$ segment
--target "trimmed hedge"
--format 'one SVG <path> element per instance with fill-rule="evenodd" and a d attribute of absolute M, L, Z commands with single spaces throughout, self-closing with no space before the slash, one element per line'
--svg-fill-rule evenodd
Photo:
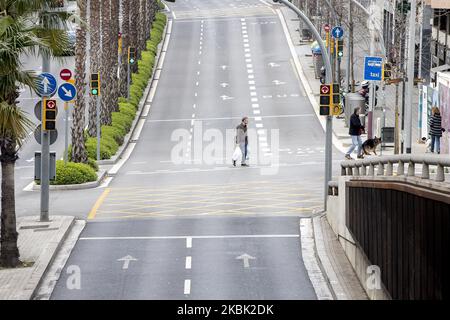
<path fill-rule="evenodd" d="M 96 181 L 97 179 L 97 175 L 94 169 L 88 164 L 69 162 L 65 165 L 63 160 L 57 160 L 56 163 L 56 179 L 49 184 L 56 185 L 64 185 L 79 184 Z"/>

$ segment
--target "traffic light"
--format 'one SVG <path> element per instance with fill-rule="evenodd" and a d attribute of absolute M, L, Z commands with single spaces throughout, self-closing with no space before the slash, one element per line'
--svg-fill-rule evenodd
<path fill-rule="evenodd" d="M 389 81 L 391 79 L 392 73 L 392 65 L 389 63 L 384 63 L 382 67 L 382 71 L 383 81 Z"/>
<path fill-rule="evenodd" d="M 134 47 L 129 47 L 128 50 L 128 60 L 129 64 L 134 64 L 136 60 L 136 48 Z"/>
<path fill-rule="evenodd" d="M 57 111 L 56 100 L 44 99 L 44 108 L 42 118 L 43 130 L 47 130 L 48 131 L 52 130 L 56 130 L 56 119 Z"/>
<path fill-rule="evenodd" d="M 330 115 L 331 95 L 331 85 L 327 84 L 322 84 L 324 85 L 320 85 L 320 103 L 319 114 L 322 115 L 326 116 Z"/>
<path fill-rule="evenodd" d="M 90 83 L 90 91 L 92 96 L 99 96 L 100 94 L 100 77 L 99 73 L 93 73 L 91 74 Z"/>
<path fill-rule="evenodd" d="M 338 58 L 342 58 L 343 56 L 344 45 L 344 41 L 343 39 L 339 39 L 338 41 L 337 39 L 337 54 Z"/>
<path fill-rule="evenodd" d="M 331 115 L 337 116 L 341 114 L 341 104 L 340 85 L 336 83 L 332 85 L 332 100 L 330 114 Z"/>

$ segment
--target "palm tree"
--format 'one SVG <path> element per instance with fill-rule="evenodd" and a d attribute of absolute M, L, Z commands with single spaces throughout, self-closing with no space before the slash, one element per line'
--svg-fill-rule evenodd
<path fill-rule="evenodd" d="M 140 0 L 129 0 L 130 2 L 130 23 L 129 42 L 129 46 L 133 47 L 137 49 L 138 47 L 138 29 L 137 25 L 139 20 L 139 8 Z M 137 69 L 137 63 L 135 63 L 132 67 L 132 71 L 136 71 Z"/>
<path fill-rule="evenodd" d="M 100 1 L 94 1 L 90 0 L 90 13 L 89 20 L 90 30 L 89 34 L 90 38 L 90 46 L 89 50 L 90 58 L 90 73 L 98 73 L 100 68 L 101 40 L 100 28 L 101 26 L 100 14 L 101 10 Z M 88 126 L 88 132 L 91 137 L 96 136 L 97 127 L 96 126 L 96 103 L 94 99 L 90 99 L 89 109 Z"/>
<path fill-rule="evenodd" d="M 118 111 L 119 84 L 118 71 L 119 67 L 118 62 L 119 62 L 118 58 L 118 35 L 120 30 L 119 25 L 119 17 L 120 5 L 118 0 L 114 0 L 116 1 L 112 1 L 111 10 L 111 39 L 110 43 L 111 47 L 110 56 L 110 63 L 111 65 L 110 70 L 111 88 L 111 92 L 109 104 L 111 112 Z"/>
<path fill-rule="evenodd" d="M 85 73 L 86 65 L 86 26 L 83 22 L 76 32 L 75 65 L 75 85 L 77 89 L 77 96 L 75 108 L 73 108 L 72 139 L 72 161 L 85 163 L 87 160 L 87 155 L 85 146 L 84 135 L 85 107 L 85 91 L 86 85 L 85 81 L 86 71 Z M 87 0 L 77 0 L 81 21 L 86 21 L 87 15 Z"/>
<path fill-rule="evenodd" d="M 18 234 L 16 228 L 14 182 L 14 168 L 18 155 L 18 151 L 23 140 L 27 136 L 31 123 L 22 110 L 17 107 L 20 85 L 26 86 L 34 90 L 36 86 L 36 73 L 23 70 L 20 58 L 22 54 L 60 55 L 68 45 L 67 33 L 60 30 L 65 20 L 69 18 L 68 14 L 60 12 L 51 12 L 52 6 L 56 5 L 54 0 L 16 0 L 14 1 L 0 1 L 0 137 L 0 160 L 2 167 L 2 181 L 1 188 L 2 196 L 1 219 L 0 254 L 0 265 L 4 267 L 17 267 L 20 263 L 17 244 Z"/>

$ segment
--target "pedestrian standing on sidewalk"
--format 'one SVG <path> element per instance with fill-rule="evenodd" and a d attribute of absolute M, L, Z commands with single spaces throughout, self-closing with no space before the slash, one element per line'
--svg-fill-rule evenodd
<path fill-rule="evenodd" d="M 432 115 L 429 121 L 430 132 L 431 140 L 431 146 L 430 144 L 431 153 L 434 153 L 435 147 L 437 153 L 440 154 L 440 138 L 442 137 L 442 133 L 444 130 L 442 127 L 442 121 L 439 109 L 440 108 L 434 107 L 432 109 Z"/>
<path fill-rule="evenodd" d="M 242 158 L 241 162 L 241 166 L 249 166 L 246 163 L 247 154 L 248 142 L 247 128 L 248 124 L 248 117 L 243 117 L 241 122 L 236 128 L 236 145 L 240 147 L 239 148 L 241 152 Z M 236 166 L 236 163 L 237 159 L 233 154 L 233 165 Z"/>
<path fill-rule="evenodd" d="M 352 144 L 348 150 L 345 156 L 345 158 L 349 160 L 354 160 L 351 156 L 351 154 L 357 146 L 357 157 L 359 158 L 363 158 L 362 151 L 362 146 L 361 135 L 364 131 L 364 126 L 361 124 L 359 116 L 360 112 L 360 108 L 358 107 L 359 108 L 355 108 L 353 114 L 351 115 L 350 122 L 350 126 L 349 133 L 352 139 Z"/>

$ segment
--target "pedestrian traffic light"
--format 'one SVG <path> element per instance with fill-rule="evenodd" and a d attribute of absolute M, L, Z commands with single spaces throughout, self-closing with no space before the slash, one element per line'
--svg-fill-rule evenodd
<path fill-rule="evenodd" d="M 56 100 L 44 99 L 44 108 L 42 118 L 43 130 L 48 131 L 52 130 L 56 130 L 56 121 L 57 109 Z"/>
<path fill-rule="evenodd" d="M 90 91 L 92 96 L 99 96 L 100 94 L 100 77 L 99 73 L 92 73 L 91 76 L 90 87 Z"/>
<path fill-rule="evenodd" d="M 331 95 L 331 85 L 327 84 L 322 84 L 324 85 L 320 85 L 320 103 L 319 114 L 322 115 L 326 116 L 330 115 Z"/>
<path fill-rule="evenodd" d="M 344 41 L 343 39 L 339 39 L 338 41 L 337 39 L 337 54 L 338 58 L 342 58 L 343 56 L 344 45 Z"/>
<path fill-rule="evenodd" d="M 136 48 L 134 47 L 128 47 L 128 60 L 129 64 L 134 64 L 136 60 Z"/>
<path fill-rule="evenodd" d="M 331 37 L 330 42 L 330 51 L 331 55 L 334 55 L 335 51 L 335 39 Z"/>
<path fill-rule="evenodd" d="M 382 69 L 383 81 L 389 81 L 391 79 L 392 73 L 392 66 L 391 64 L 386 62 L 386 63 L 383 64 Z"/>

